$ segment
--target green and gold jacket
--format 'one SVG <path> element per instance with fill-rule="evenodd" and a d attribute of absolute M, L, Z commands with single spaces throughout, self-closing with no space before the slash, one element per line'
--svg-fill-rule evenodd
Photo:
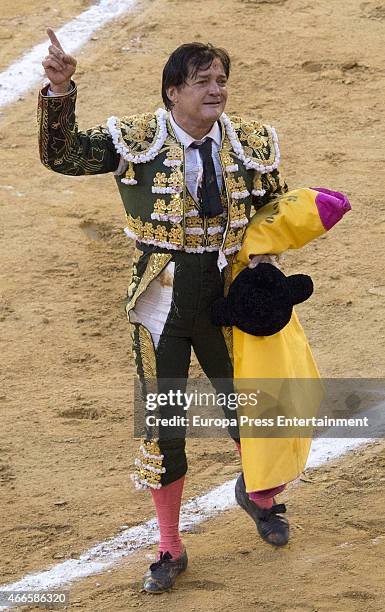
<path fill-rule="evenodd" d="M 73 90 L 63 96 L 53 97 L 47 96 L 47 87 L 40 92 L 38 110 L 40 158 L 43 164 L 55 172 L 73 176 L 114 172 L 127 217 L 126 234 L 137 241 L 165 248 L 197 253 L 207 251 L 220 251 L 223 258 L 239 250 L 245 228 L 251 216 L 275 194 L 281 193 L 287 189 L 278 172 L 280 156 L 277 137 L 274 128 L 254 121 L 246 121 L 236 116 L 230 118 L 223 113 L 219 119 L 222 136 L 220 159 L 224 177 L 222 194 L 223 214 L 209 219 L 200 217 L 194 200 L 186 187 L 184 147 L 178 142 L 169 120 L 169 112 L 159 108 L 156 112 L 118 118 L 110 117 L 105 126 L 97 126 L 85 131 L 78 130 L 75 113 L 76 87 L 73 82 Z"/>

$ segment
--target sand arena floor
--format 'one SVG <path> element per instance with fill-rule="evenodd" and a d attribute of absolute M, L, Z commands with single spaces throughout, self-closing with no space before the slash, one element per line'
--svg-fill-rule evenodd
<path fill-rule="evenodd" d="M 129 478 L 136 446 L 131 434 L 133 366 L 128 328 L 123 307 L 133 248 L 122 233 L 124 214 L 112 176 L 73 178 L 50 174 L 38 160 L 35 113 L 37 91 L 32 91 L 0 112 L 1 200 L 0 247 L 1 418 L 0 443 L 0 583 L 8 583 L 67 558 L 76 557 L 89 546 L 118 533 L 121 525 L 133 526 L 153 516 L 149 494 L 135 492 Z M 170 51 L 183 42 L 194 39 L 225 46 L 234 58 L 227 111 L 258 118 L 277 127 L 282 151 L 282 169 L 290 187 L 320 185 L 348 192 L 354 211 L 327 236 L 286 257 L 285 270 L 312 274 L 316 288 L 314 297 L 297 308 L 324 377 L 380 377 L 384 375 L 385 335 L 383 323 L 385 284 L 383 276 L 385 219 L 383 150 L 385 65 L 382 48 L 385 32 L 385 1 L 301 0 L 154 0 L 139 2 L 135 10 L 98 31 L 78 55 L 78 121 L 83 128 L 104 122 L 108 116 L 154 109 L 160 105 L 160 71 Z M 385 444 L 377 442 L 317 471 L 281 497 L 288 503 L 293 536 L 288 547 L 276 551 L 260 542 L 248 517 L 235 509 L 185 536 L 191 562 L 176 591 L 154 598 L 139 592 L 141 577 L 156 547 L 137 553 L 110 572 L 71 586 L 71 607 L 90 611 L 140 609 L 207 611 L 232 610 L 240 606 L 253 610 L 351 612 L 385 608 L 383 584 L 385 543 L 384 494 Z M 84 0 L 34 1 L 29 8 L 19 0 L 2 0 L 0 21 L 1 69 L 44 38 L 46 26 L 59 27 L 92 4 Z M 184 496 L 185 500 L 236 475 L 240 468 L 230 440 L 189 442 L 189 471 Z"/>

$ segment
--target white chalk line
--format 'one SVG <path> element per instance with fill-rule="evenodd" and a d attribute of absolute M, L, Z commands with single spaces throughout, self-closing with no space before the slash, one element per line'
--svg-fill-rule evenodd
<path fill-rule="evenodd" d="M 89 549 L 77 559 L 70 559 L 56 565 L 49 569 L 27 576 L 12 584 L 0 585 L 0 591 L 40 591 L 57 589 L 84 578 L 104 572 L 116 565 L 119 560 L 155 543 L 158 541 L 157 520 L 153 518 L 146 522 L 126 530 L 117 536 L 96 545 Z M 371 435 L 373 440 L 383 438 L 385 433 L 385 403 L 381 403 L 374 408 L 361 413 L 360 417 L 368 416 L 372 425 L 367 429 L 367 438 L 330 438 L 334 430 L 329 429 L 328 436 L 318 438 L 313 441 L 307 468 L 315 468 L 350 451 L 368 443 L 368 439 Z M 222 513 L 236 506 L 234 495 L 234 488 L 236 479 L 232 479 L 202 495 L 190 500 L 183 505 L 181 511 L 181 531 L 190 531 L 197 525 Z M 0 610 L 7 610 L 9 606 L 2 606 Z"/>
<path fill-rule="evenodd" d="M 94 32 L 105 24 L 126 12 L 136 4 L 137 0 L 101 0 L 98 2 L 56 31 L 58 37 L 64 48 L 69 54 L 73 53 L 86 43 Z M 14 62 L 4 71 L 0 75 L 0 107 L 15 101 L 21 96 L 44 79 L 44 70 L 41 63 L 48 52 L 49 40 L 35 46 L 20 58 Z"/>

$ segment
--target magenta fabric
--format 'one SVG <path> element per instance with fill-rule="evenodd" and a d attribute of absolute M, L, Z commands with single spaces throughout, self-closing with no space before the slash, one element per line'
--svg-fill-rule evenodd
<path fill-rule="evenodd" d="M 286 488 L 286 484 L 279 485 L 280 486 L 265 490 L 249 492 L 248 497 L 257 505 L 262 508 L 270 508 L 273 504 L 273 497 L 282 492 Z"/>
<path fill-rule="evenodd" d="M 345 213 L 352 209 L 347 196 L 343 193 L 330 190 L 318 187 L 310 187 L 318 192 L 315 202 L 320 216 L 321 221 L 326 230 L 328 230 L 332 227 L 343 217 Z"/>
<path fill-rule="evenodd" d="M 265 490 L 255 491 L 248 493 L 248 497 L 255 503 L 259 506 L 265 508 L 270 508 L 273 504 L 273 497 L 282 492 L 286 488 L 286 484 L 279 485 L 280 486 Z M 241 455 L 241 445 L 236 442 L 235 443 L 240 455 Z"/>
<path fill-rule="evenodd" d="M 184 548 L 179 533 L 179 519 L 182 495 L 185 477 L 184 476 L 170 484 L 163 486 L 159 489 L 151 489 L 151 492 L 157 515 L 160 534 L 160 538 L 158 554 L 158 560 L 160 556 L 160 552 L 164 552 L 168 551 L 175 560 L 183 553 Z"/>

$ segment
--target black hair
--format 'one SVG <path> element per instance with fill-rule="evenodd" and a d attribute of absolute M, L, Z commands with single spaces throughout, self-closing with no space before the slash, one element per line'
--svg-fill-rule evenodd
<path fill-rule="evenodd" d="M 229 55 L 225 49 L 216 47 L 209 43 L 205 44 L 196 42 L 184 44 L 173 51 L 163 69 L 162 82 L 162 96 L 165 107 L 169 110 L 172 106 L 172 102 L 169 99 L 166 92 L 170 86 L 174 86 L 178 87 L 185 83 L 189 76 L 194 78 L 200 69 L 204 70 L 209 68 L 216 57 L 221 61 L 227 78 L 229 77 L 230 71 L 230 59 Z"/>

